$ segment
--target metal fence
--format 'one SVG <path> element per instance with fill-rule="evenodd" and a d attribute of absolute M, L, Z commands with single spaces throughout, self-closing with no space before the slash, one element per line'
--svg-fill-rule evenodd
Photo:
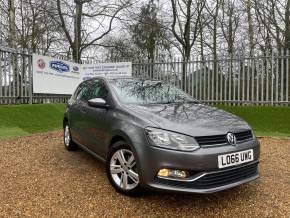
<path fill-rule="evenodd" d="M 210 58 L 202 59 L 197 58 L 188 62 L 184 62 L 179 59 L 167 61 L 157 61 L 153 63 L 133 63 L 133 76 L 138 77 L 162 80 L 169 82 L 183 89 L 189 94 L 202 102 L 214 104 L 250 105 L 290 105 L 290 101 L 289 97 L 290 93 L 289 87 L 290 83 L 289 77 L 290 71 L 290 59 L 289 52 L 281 52 L 277 55 L 273 54 L 267 56 L 247 57 L 223 58 L 216 60 Z M 0 104 L 48 103 L 61 103 L 66 102 L 69 97 L 68 95 L 36 94 L 32 93 L 32 55 L 24 51 L 20 52 L 12 49 L 4 48 L 0 46 Z"/>
<path fill-rule="evenodd" d="M 16 104 L 39 103 L 62 103 L 66 102 L 69 96 L 65 95 L 43 94 L 34 94 L 32 90 L 32 55 L 26 51 L 19 51 L 12 49 L 0 46 L 0 104 Z"/>
<path fill-rule="evenodd" d="M 267 56 L 247 57 L 223 58 L 219 60 L 208 58 L 202 60 L 198 58 L 187 62 L 182 62 L 179 58 L 172 61 L 163 61 L 151 63 L 139 63 L 133 65 L 133 72 L 134 76 L 164 80 L 176 85 L 184 90 L 193 97 L 202 102 L 216 104 L 249 105 L 290 105 L 289 92 L 289 87 L 290 83 L 289 78 L 290 71 L 289 60 L 290 59 L 289 52 L 282 52 L 278 55 L 272 54 Z"/>

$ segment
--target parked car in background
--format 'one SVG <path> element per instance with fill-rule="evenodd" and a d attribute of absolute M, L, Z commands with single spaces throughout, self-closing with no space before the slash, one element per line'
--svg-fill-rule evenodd
<path fill-rule="evenodd" d="M 92 78 L 81 83 L 78 87 L 68 103 L 63 122 L 64 130 L 64 144 L 69 151 L 79 147 L 106 163 L 107 176 L 111 184 L 118 192 L 129 195 L 134 195 L 144 188 L 159 190 L 196 193 L 211 193 L 234 187 L 251 181 L 258 178 L 258 163 L 260 152 L 260 146 L 250 126 L 241 118 L 219 109 L 201 104 L 178 88 L 172 85 L 160 81 L 131 78 Z"/>

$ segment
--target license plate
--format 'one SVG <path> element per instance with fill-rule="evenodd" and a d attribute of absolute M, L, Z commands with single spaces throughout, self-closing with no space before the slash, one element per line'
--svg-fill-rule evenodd
<path fill-rule="evenodd" d="M 221 155 L 218 156 L 218 164 L 219 168 L 224 168 L 241 164 L 249 162 L 254 160 L 254 154 L 253 149 L 249 149 L 251 150 L 247 150 L 239 152 L 232 153 Z"/>

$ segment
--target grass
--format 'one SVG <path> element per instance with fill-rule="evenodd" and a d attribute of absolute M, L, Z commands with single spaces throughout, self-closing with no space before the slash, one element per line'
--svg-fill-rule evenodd
<path fill-rule="evenodd" d="M 41 104 L 39 105 L 24 105 L 0 106 L 0 138 L 12 138 L 41 132 L 45 132 L 54 130 L 61 129 L 62 125 L 63 114 L 65 110 L 65 104 Z M 217 106 L 220 108 L 230 112 L 239 116 L 246 120 L 253 128 L 257 136 L 267 136 L 290 137 L 290 107 L 269 107 L 249 106 L 245 107 L 239 106 Z"/>
<path fill-rule="evenodd" d="M 45 132 L 60 129 L 62 125 L 62 121 L 65 108 L 65 104 L 41 104 L 37 105 L 10 105 L 0 106 L 0 138 L 12 138 L 41 132 Z"/>
<path fill-rule="evenodd" d="M 257 136 L 267 136 L 286 137 L 290 137 L 290 107 L 279 107 L 257 106 L 245 106 L 247 107 L 239 106 L 217 106 L 220 108 L 237 115 L 241 117 L 247 121 L 253 128 Z"/>

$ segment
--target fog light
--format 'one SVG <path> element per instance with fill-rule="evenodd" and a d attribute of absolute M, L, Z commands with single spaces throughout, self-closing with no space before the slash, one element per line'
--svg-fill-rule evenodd
<path fill-rule="evenodd" d="M 160 169 L 157 175 L 160 177 L 164 177 L 179 178 L 186 178 L 188 174 L 186 171 L 180 170 L 165 169 L 161 169 L 161 171 Z"/>

